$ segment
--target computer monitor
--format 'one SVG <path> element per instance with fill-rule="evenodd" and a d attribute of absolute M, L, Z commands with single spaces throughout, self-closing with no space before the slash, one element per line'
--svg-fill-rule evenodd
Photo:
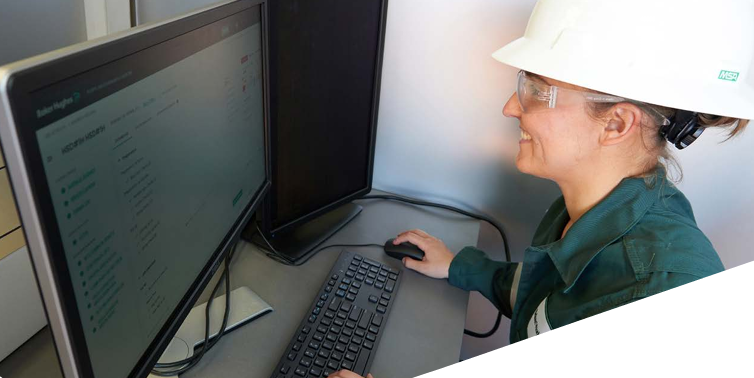
<path fill-rule="evenodd" d="M 0 136 L 32 260 L 64 375 L 68 377 L 106 378 L 143 377 L 148 374 L 270 186 L 267 163 L 266 3 L 262 0 L 243 0 L 197 12 L 176 20 L 81 44 L 0 68 Z"/>
<path fill-rule="evenodd" d="M 277 0 L 270 3 L 270 56 L 271 120 L 273 127 L 271 137 L 271 191 L 262 207 L 260 225 L 270 244 L 287 260 L 296 261 L 305 258 L 320 244 L 357 214 L 361 208 L 348 202 L 371 191 L 387 6 L 387 0 L 338 1 L 334 0 Z M 267 247 L 265 240 L 254 239 L 260 246 Z M 250 239 L 255 229 L 244 234 Z"/>

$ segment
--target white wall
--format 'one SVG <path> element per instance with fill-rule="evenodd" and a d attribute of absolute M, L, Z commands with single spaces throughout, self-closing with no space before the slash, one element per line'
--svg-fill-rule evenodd
<path fill-rule="evenodd" d="M 523 34 L 534 0 L 401 0 L 390 1 L 383 72 L 374 179 L 374 186 L 380 189 L 475 208 L 492 214 L 504 224 L 510 239 L 514 260 L 519 261 L 543 213 L 559 193 L 555 184 L 518 173 L 513 162 L 518 149 L 519 128 L 516 119 L 506 119 L 501 113 L 504 103 L 514 91 L 516 70 L 498 63 L 489 56 L 493 51 Z M 749 146 L 754 145 L 754 129 L 737 139 L 718 146 L 719 138 L 711 131 L 678 157 L 684 168 L 685 180 L 680 186 L 694 206 L 699 225 L 713 242 L 727 268 L 754 260 L 745 236 L 754 230 L 754 222 L 749 214 L 754 213 L 754 171 L 750 166 L 754 154 Z M 495 310 L 485 299 L 473 293 L 466 326 L 477 331 L 487 331 L 494 321 Z M 499 332 L 492 338 L 484 340 L 465 337 L 462 357 L 467 358 L 507 344 L 509 323 L 504 321 Z M 488 228 L 483 231 L 480 242 L 498 259 L 501 255 L 496 234 Z"/>

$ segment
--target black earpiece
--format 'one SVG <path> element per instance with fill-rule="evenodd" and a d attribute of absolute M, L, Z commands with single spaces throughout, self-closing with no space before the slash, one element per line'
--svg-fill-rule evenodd
<path fill-rule="evenodd" d="M 670 124 L 660 128 L 660 135 L 680 150 L 686 148 L 696 140 L 704 132 L 704 127 L 698 124 L 698 113 L 684 110 L 678 110 L 673 118 L 670 119 Z"/>

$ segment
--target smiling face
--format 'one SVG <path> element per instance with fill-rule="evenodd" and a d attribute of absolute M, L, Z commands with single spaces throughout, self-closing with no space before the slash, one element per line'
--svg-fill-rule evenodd
<path fill-rule="evenodd" d="M 520 148 L 516 160 L 517 167 L 521 172 L 556 181 L 564 179 L 582 176 L 600 152 L 600 138 L 604 125 L 588 115 L 583 101 L 562 101 L 568 105 L 534 112 L 523 112 L 516 93 L 512 93 L 503 110 L 505 116 L 518 118 L 520 122 L 521 136 L 519 143 Z M 573 85 L 534 75 L 532 79 L 546 85 L 553 85 L 568 89 L 581 89 Z"/>

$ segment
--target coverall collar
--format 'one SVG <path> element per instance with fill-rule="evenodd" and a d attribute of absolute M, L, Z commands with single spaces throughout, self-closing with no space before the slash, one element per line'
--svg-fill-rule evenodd
<path fill-rule="evenodd" d="M 564 294 L 570 290 L 588 265 L 603 249 L 623 236 L 636 224 L 663 193 L 667 195 L 677 191 L 666 179 L 664 169 L 658 167 L 656 179 L 649 187 L 643 178 L 624 178 L 612 192 L 575 222 L 563 238 L 559 238 L 565 226 L 570 219 L 562 195 L 552 208 L 560 210 L 548 231 L 538 240 L 534 240 L 533 247 L 547 253 L 565 283 Z"/>

